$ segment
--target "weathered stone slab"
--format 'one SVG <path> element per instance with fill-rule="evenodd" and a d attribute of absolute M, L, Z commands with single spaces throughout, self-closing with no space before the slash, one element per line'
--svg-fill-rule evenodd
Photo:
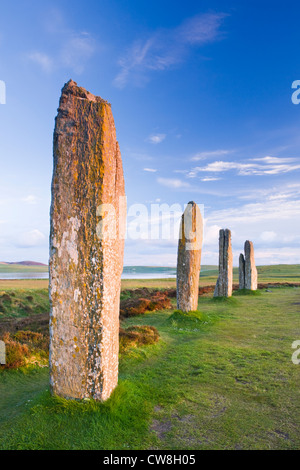
<path fill-rule="evenodd" d="M 239 289 L 245 289 L 245 258 L 243 254 L 240 254 L 239 261 Z"/>
<path fill-rule="evenodd" d="M 232 252 L 231 235 L 231 231 L 227 229 L 225 230 L 221 229 L 219 233 L 219 274 L 214 293 L 214 297 L 230 297 L 232 294 L 233 272 L 233 259 Z"/>
<path fill-rule="evenodd" d="M 52 393 L 68 398 L 78 399 L 91 398 L 102 401 L 108 399 L 117 384 L 118 376 L 120 283 L 123 266 L 124 241 L 122 234 L 124 215 L 124 182 L 121 156 L 116 137 L 114 121 L 110 106 L 106 101 L 77 86 L 75 82 L 69 81 L 62 90 L 54 134 L 54 166 L 52 186 L 50 253 L 50 382 Z M 110 223 L 105 226 L 105 213 L 110 213 Z"/>
<path fill-rule="evenodd" d="M 203 220 L 200 209 L 194 201 L 189 202 L 182 216 L 180 227 L 178 250 L 177 269 L 177 308 L 186 312 L 197 310 L 198 303 L 199 278 L 201 266 L 201 255 L 203 239 Z"/>
<path fill-rule="evenodd" d="M 257 290 L 257 270 L 255 265 L 254 250 L 253 244 L 252 242 L 247 240 L 245 243 L 244 252 L 245 250 L 245 289 L 253 290 Z"/>

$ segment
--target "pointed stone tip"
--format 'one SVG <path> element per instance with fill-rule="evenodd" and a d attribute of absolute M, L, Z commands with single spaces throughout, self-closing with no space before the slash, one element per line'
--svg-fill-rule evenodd
<path fill-rule="evenodd" d="M 70 79 L 66 84 L 67 85 L 77 86 L 77 84 L 74 80 Z"/>
<path fill-rule="evenodd" d="M 70 91 L 76 88 L 77 87 L 77 83 L 71 79 L 69 81 L 64 84 L 62 91 L 65 92 L 68 90 L 70 90 Z"/>
<path fill-rule="evenodd" d="M 81 99 L 85 99 L 89 101 L 96 102 L 100 102 L 108 104 L 110 107 L 110 104 L 99 96 L 96 96 L 91 93 L 84 88 L 77 85 L 77 84 L 74 80 L 70 79 L 64 86 L 62 89 L 62 94 L 69 95 L 71 94 L 76 97 Z"/>

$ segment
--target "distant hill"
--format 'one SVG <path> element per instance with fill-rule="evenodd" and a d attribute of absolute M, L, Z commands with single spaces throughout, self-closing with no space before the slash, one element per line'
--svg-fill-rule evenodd
<path fill-rule="evenodd" d="M 48 266 L 45 264 L 33 261 L 23 261 L 19 262 L 13 262 L 8 264 L 15 264 L 27 266 Z"/>
<path fill-rule="evenodd" d="M 31 266 L 48 266 L 45 264 L 33 261 L 21 261 L 19 262 L 0 262 L 0 264 L 7 265 L 14 265 Z"/>

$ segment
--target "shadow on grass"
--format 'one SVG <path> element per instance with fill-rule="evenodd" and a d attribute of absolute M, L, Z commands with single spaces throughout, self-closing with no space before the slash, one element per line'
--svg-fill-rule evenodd
<path fill-rule="evenodd" d="M 170 326 L 173 328 L 182 330 L 187 331 L 198 331 L 208 324 L 212 324 L 213 322 L 212 318 L 208 315 L 201 312 L 197 310 L 197 311 L 184 312 L 180 310 L 175 310 L 167 319 L 165 323 L 166 326 Z"/>
<path fill-rule="evenodd" d="M 222 304 L 235 306 L 239 305 L 239 300 L 233 297 L 213 297 L 211 300 L 212 303 L 218 304 Z"/>
<path fill-rule="evenodd" d="M 257 290 L 243 289 L 239 289 L 232 294 L 235 296 L 259 296 L 261 295 L 261 291 Z"/>

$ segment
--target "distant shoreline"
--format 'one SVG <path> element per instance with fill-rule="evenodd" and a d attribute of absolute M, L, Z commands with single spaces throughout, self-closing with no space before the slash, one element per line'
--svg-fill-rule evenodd
<path fill-rule="evenodd" d="M 0 279 L 3 280 L 31 280 L 43 279 L 45 280 L 49 278 L 48 270 L 48 266 L 35 266 L 13 265 L 2 265 L 0 267 Z M 168 279 L 176 279 L 176 268 L 166 267 L 140 266 L 125 266 L 123 270 L 122 279 L 132 280 L 135 279 L 139 280 L 143 279 L 147 280 Z M 291 279 L 300 279 L 300 264 L 289 265 L 287 264 L 278 264 L 280 265 L 261 266 L 257 266 L 259 277 L 274 279 L 274 278 Z M 200 277 L 202 278 L 206 278 L 218 275 L 218 267 L 211 265 L 202 265 Z M 238 268 L 234 266 L 233 270 L 234 276 L 238 276 Z"/>

